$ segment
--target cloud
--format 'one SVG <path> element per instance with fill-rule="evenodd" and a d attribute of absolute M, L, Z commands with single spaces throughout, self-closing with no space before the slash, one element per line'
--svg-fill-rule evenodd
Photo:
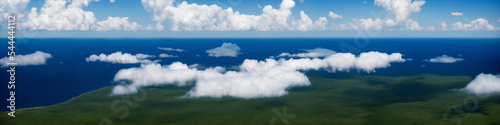
<path fill-rule="evenodd" d="M 98 61 L 103 62 L 107 62 L 115 64 L 115 63 L 122 64 L 126 64 L 145 63 L 153 63 L 158 61 L 153 61 L 145 59 L 148 58 L 156 57 L 152 55 L 140 54 L 132 55 L 128 53 L 116 52 L 109 55 L 106 55 L 102 53 L 100 55 L 96 55 L 94 54 L 89 57 L 86 58 L 86 61 L 89 62 L 96 62 Z"/>
<path fill-rule="evenodd" d="M 326 57 L 335 54 L 336 52 L 332 50 L 321 48 L 316 48 L 314 49 L 304 50 L 308 52 L 306 53 L 291 54 L 289 53 L 282 53 L 277 57 L 300 57 L 311 58 Z"/>
<path fill-rule="evenodd" d="M 14 66 L 24 66 L 37 65 L 41 65 L 46 64 L 46 61 L 50 58 L 52 58 L 51 54 L 39 51 L 36 51 L 35 53 L 24 55 L 16 55 L 15 58 L 15 63 L 17 63 L 18 64 Z M 0 60 L 1 67 L 4 67 L 13 66 L 8 64 L 12 62 L 11 61 L 8 57 L 5 57 L 1 59 Z"/>
<path fill-rule="evenodd" d="M 439 57 L 428 59 L 423 60 L 427 62 L 438 63 L 454 63 L 459 61 L 463 61 L 465 59 L 461 58 L 456 58 L 445 55 L 441 55 L 443 56 L 437 56 Z"/>
<path fill-rule="evenodd" d="M 500 93 L 500 75 L 494 76 L 496 75 L 481 73 L 465 87 L 462 89 L 470 93 L 472 93 L 478 95 L 487 95 Z"/>
<path fill-rule="evenodd" d="M 478 19 L 471 21 L 467 24 L 462 24 L 461 22 L 457 22 L 452 25 L 452 30 L 459 31 L 475 31 L 490 30 L 488 31 L 500 30 L 500 27 L 495 27 L 489 24 L 489 23 L 486 19 L 482 18 L 478 18 Z"/>
<path fill-rule="evenodd" d="M 166 54 L 163 53 L 159 55 L 160 58 L 164 58 L 173 57 L 178 57 L 178 56 Z"/>
<path fill-rule="evenodd" d="M 405 27 L 406 25 L 405 29 L 408 30 L 423 30 L 425 29 L 419 26 L 421 25 L 417 24 L 419 23 L 411 19 L 408 19 L 406 22 Z"/>
<path fill-rule="evenodd" d="M 343 19 L 343 17 L 339 15 L 334 13 L 331 11 L 329 13 L 329 17 L 331 17 L 333 19 Z"/>
<path fill-rule="evenodd" d="M 447 25 L 445 21 L 443 21 L 439 24 L 441 28 L 441 30 L 445 31 L 449 30 L 447 28 Z"/>
<path fill-rule="evenodd" d="M 452 12 L 451 15 L 454 16 L 463 16 L 463 13 L 459 12 Z"/>
<path fill-rule="evenodd" d="M 295 2 L 292 0 L 283 0 L 279 8 L 275 9 L 270 5 L 264 6 L 260 15 L 251 15 L 241 14 L 237 11 L 235 11 L 231 8 L 223 9 L 216 5 L 199 5 L 195 3 L 188 3 L 184 1 L 176 5 L 172 4 L 177 0 L 141 0 L 141 2 L 146 11 L 152 14 L 152 19 L 160 24 L 166 24 L 171 25 L 170 30 L 175 31 L 252 31 L 298 31 L 315 30 L 308 16 L 303 12 L 301 12 L 300 20 L 293 19 L 291 9 L 295 6 Z"/>
<path fill-rule="evenodd" d="M 116 1 L 114 0 L 110 0 L 110 3 L 114 3 Z"/>
<path fill-rule="evenodd" d="M 7 19 L 10 13 L 15 13 L 16 15 L 16 20 L 18 20 L 24 16 L 23 10 L 25 9 L 28 4 L 30 0 L 4 0 L 0 2 L 0 21 L 0 25 L 2 25 L 8 21 L 5 21 L 5 19 Z"/>
<path fill-rule="evenodd" d="M 231 43 L 223 43 L 222 46 L 211 49 L 206 51 L 209 55 L 210 56 L 217 57 L 221 57 L 225 56 L 230 57 L 237 57 L 238 54 L 240 54 L 240 47 L 235 44 Z"/>
<path fill-rule="evenodd" d="M 139 88 L 150 86 L 169 85 L 184 86 L 192 83 L 194 86 L 184 97 L 212 97 L 217 98 L 227 96 L 242 98 L 274 97 L 286 95 L 288 89 L 301 86 L 308 86 L 311 84 L 307 77 L 301 71 L 325 69 L 332 72 L 339 71 L 349 71 L 349 69 L 355 69 L 368 72 L 373 72 L 377 68 L 385 68 L 390 66 L 389 63 L 405 61 L 400 53 L 389 54 L 376 52 L 369 52 L 363 53 L 357 57 L 350 53 L 337 53 L 323 59 L 314 58 L 292 59 L 286 60 L 282 58 L 278 60 L 272 59 L 268 59 L 262 61 L 247 59 L 240 65 L 238 70 L 234 71 L 227 71 L 221 67 L 213 67 L 202 70 L 190 67 L 180 62 L 175 62 L 169 65 L 162 66 L 159 64 L 143 64 L 139 67 L 120 70 L 115 76 L 114 81 L 129 81 L 129 85 L 117 85 L 113 90 L 111 95 L 118 95 L 131 93 L 135 93 Z"/>
<path fill-rule="evenodd" d="M 158 47 L 158 49 L 164 50 L 167 51 L 171 51 L 184 52 L 185 50 L 184 49 L 174 48 Z"/>
<path fill-rule="evenodd" d="M 425 1 L 421 0 L 414 0 L 416 1 L 410 0 L 375 0 L 375 5 L 383 7 L 387 12 L 392 14 L 395 15 L 395 21 L 398 22 L 403 21 L 407 19 L 411 13 L 416 12 L 420 12 L 421 8 L 420 7 L 425 4 Z"/>
<path fill-rule="evenodd" d="M 103 21 L 98 21 L 95 17 L 93 12 L 89 11 L 85 11 L 82 9 L 88 6 L 91 2 L 100 0 L 74 0 L 70 1 L 62 0 L 46 0 L 44 6 L 40 8 L 39 12 L 37 8 L 33 7 L 28 15 L 26 22 L 21 23 L 21 27 L 31 30 L 47 30 L 51 31 L 70 30 L 75 30 L 84 31 L 93 30 L 100 31 L 119 30 L 134 31 L 142 27 L 135 22 L 131 23 L 128 21 L 128 17 L 108 17 L 108 19 Z"/>

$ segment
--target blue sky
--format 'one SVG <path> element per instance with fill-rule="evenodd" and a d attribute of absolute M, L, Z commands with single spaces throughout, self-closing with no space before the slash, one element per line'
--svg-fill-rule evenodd
<path fill-rule="evenodd" d="M 297 0 L 290 2 L 292 0 L 188 0 L 184 1 L 176 0 L 116 0 L 112 3 L 107 0 L 94 1 L 90 0 L 75 0 L 71 1 L 59 0 L 20 0 L 23 2 L 11 3 L 2 3 L 5 7 L 0 8 L 1 13 L 18 13 L 21 17 L 18 21 L 18 36 L 25 37 L 354 37 L 360 34 L 364 34 L 370 37 L 500 37 L 500 0 L 441 0 L 435 1 L 393 0 Z M 263 14 L 263 7 L 271 5 L 273 9 L 268 16 Z M 333 18 L 328 15 L 331 11 L 343 18 Z M 288 3 L 289 9 L 283 9 L 279 7 L 283 3 Z M 70 5 L 77 2 L 88 3 L 75 6 Z M 160 6 L 159 2 L 168 3 L 169 1 L 173 3 Z M 5 17 L 0 24 L 5 28 Z M 41 12 L 41 8 L 54 11 Z M 147 2 L 157 2 L 148 7 Z M 168 7 L 172 10 L 159 12 Z M 232 9 L 231 13 L 226 13 L 228 8 Z M 454 16 L 452 12 L 460 13 Z M 195 16 L 188 16 L 194 12 Z M 164 28 L 157 28 L 160 24 Z M 91 12 L 93 16 L 86 15 Z M 196 16 L 198 15 L 211 15 L 209 16 Z M 446 24 L 445 29 L 441 24 Z M 3 33 L 1 37 L 7 37 Z M 286 16 L 289 11 L 291 15 Z M 36 7 L 36 11 L 31 10 Z M 249 15 L 254 17 L 244 17 Z M 393 9 L 398 8 L 402 10 Z"/>

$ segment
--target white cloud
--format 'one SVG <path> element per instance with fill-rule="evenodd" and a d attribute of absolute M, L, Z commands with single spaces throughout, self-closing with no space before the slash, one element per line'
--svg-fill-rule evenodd
<path fill-rule="evenodd" d="M 21 24 L 21 27 L 31 30 L 47 30 L 51 31 L 68 30 L 78 30 L 82 31 L 95 30 L 99 31 L 118 30 L 132 30 L 134 31 L 141 27 L 141 26 L 134 22 L 132 23 L 129 22 L 127 17 L 119 18 L 121 17 L 108 17 L 108 19 L 103 21 L 98 21 L 95 17 L 93 12 L 89 11 L 85 11 L 82 9 L 88 6 L 91 2 L 100 0 L 74 0 L 70 1 L 62 0 L 46 0 L 44 6 L 40 8 L 39 12 L 37 8 L 33 7 L 27 17 L 27 21 Z"/>
<path fill-rule="evenodd" d="M 383 28 L 383 24 L 384 24 L 380 19 L 376 19 L 374 20 L 370 18 L 366 19 L 364 19 L 354 20 L 354 23 L 350 23 L 350 29 L 359 30 L 381 30 Z"/>
<path fill-rule="evenodd" d="M 447 28 L 447 25 L 445 21 L 443 21 L 439 24 L 441 28 L 441 30 L 445 31 L 449 30 Z"/>
<path fill-rule="evenodd" d="M 36 51 L 35 53 L 24 55 L 16 55 L 15 58 L 15 63 L 17 63 L 18 64 L 14 66 L 22 66 L 37 65 L 41 65 L 46 64 L 47 59 L 52 58 L 51 54 L 39 51 Z M 0 60 L 1 67 L 4 67 L 13 66 L 8 64 L 10 63 L 14 63 L 7 57 L 5 57 L 1 59 Z"/>
<path fill-rule="evenodd" d="M 173 48 L 167 47 L 169 48 L 165 47 L 159 47 L 157 48 L 163 50 L 168 51 L 172 51 L 183 52 L 186 50 L 177 48 Z"/>
<path fill-rule="evenodd" d="M 231 43 L 223 43 L 222 46 L 211 49 L 206 51 L 209 55 L 210 56 L 217 57 L 221 57 L 225 56 L 230 57 L 237 57 L 238 54 L 240 54 L 240 47 L 235 44 Z"/>
<path fill-rule="evenodd" d="M 385 23 L 388 27 L 392 27 L 398 24 L 392 19 L 388 19 L 384 21 Z"/>
<path fill-rule="evenodd" d="M 489 24 L 489 23 L 486 19 L 482 18 L 477 18 L 479 19 L 474 20 L 467 24 L 462 24 L 461 22 L 457 22 L 452 25 L 452 30 L 459 31 L 475 31 L 490 30 L 488 31 L 500 30 L 500 27 L 495 27 Z"/>
<path fill-rule="evenodd" d="M 425 29 L 419 26 L 421 25 L 417 24 L 419 23 L 411 19 L 409 19 L 406 21 L 405 28 L 407 30 L 421 30 Z"/>
<path fill-rule="evenodd" d="M 132 55 L 128 53 L 116 52 L 109 55 L 108 55 L 101 53 L 100 55 L 96 55 L 94 54 L 87 58 L 86 59 L 87 62 L 96 62 L 98 61 L 103 62 L 107 62 L 115 64 L 115 63 L 122 64 L 126 64 L 145 63 L 153 63 L 158 61 L 153 61 L 145 59 L 148 58 L 156 57 L 152 55 L 140 54 Z"/>
<path fill-rule="evenodd" d="M 279 54 L 278 58 L 279 57 L 300 57 L 311 58 L 326 57 L 335 54 L 336 52 L 332 50 L 321 48 L 314 48 L 316 49 L 312 49 L 304 50 L 308 52 L 306 53 L 300 53 L 296 54 L 284 53 Z"/>
<path fill-rule="evenodd" d="M 358 57 L 349 53 L 337 53 L 323 59 L 316 58 L 312 59 L 305 58 L 301 59 L 291 59 L 287 60 L 283 59 L 276 60 L 272 59 L 268 59 L 261 61 L 247 59 L 239 66 L 239 70 L 235 71 L 227 71 L 221 67 L 215 67 L 202 70 L 196 69 L 179 62 L 175 62 L 169 65 L 162 66 L 159 64 L 143 64 L 139 67 L 120 70 L 115 76 L 114 81 L 120 81 L 125 80 L 130 81 L 130 85 L 119 85 L 114 88 L 111 95 L 118 95 L 131 93 L 135 93 L 140 88 L 149 86 L 170 85 L 184 86 L 190 83 L 194 82 L 194 87 L 184 96 L 189 97 L 212 97 L 217 98 L 226 96 L 230 96 L 240 98 L 248 98 L 271 97 L 282 96 L 287 94 L 287 89 L 300 86 L 308 86 L 311 84 L 307 77 L 299 71 L 324 69 L 332 72 L 339 71 L 347 71 L 352 68 L 368 72 L 372 72 L 377 68 L 386 68 L 393 62 L 405 62 L 400 53 L 387 54 L 376 52 L 369 52 L 363 53 Z"/>
<path fill-rule="evenodd" d="M 116 1 L 114 0 L 110 0 L 110 3 L 114 3 Z"/>
<path fill-rule="evenodd" d="M 136 31 L 140 28 L 143 27 L 135 22 L 131 23 L 128 21 L 128 17 L 121 17 L 123 18 L 117 17 L 108 17 L 108 19 L 103 21 L 97 22 L 97 23 L 94 30 L 99 31 L 106 31 L 115 30 L 132 31 Z"/>
<path fill-rule="evenodd" d="M 331 17 L 333 19 L 343 19 L 343 17 L 339 15 L 334 13 L 331 11 L 329 13 L 329 17 Z"/>
<path fill-rule="evenodd" d="M 420 12 L 421 8 L 420 8 L 424 3 L 425 5 L 425 1 L 421 0 L 414 0 L 416 1 L 410 0 L 375 0 L 375 5 L 383 7 L 386 11 L 390 13 L 395 15 L 395 21 L 398 22 L 406 20 L 412 12 Z"/>
<path fill-rule="evenodd" d="M 463 61 L 464 60 L 463 58 L 459 58 L 451 57 L 447 55 L 443 55 L 441 56 L 437 56 L 439 57 L 428 59 L 423 60 L 427 62 L 438 63 L 454 63 L 459 61 Z"/>
<path fill-rule="evenodd" d="M 157 57 L 163 58 L 174 57 L 178 57 L 178 56 L 166 54 L 163 53 L 161 54 Z"/>
<path fill-rule="evenodd" d="M 459 12 L 452 12 L 451 15 L 454 16 L 463 16 L 463 13 Z"/>
<path fill-rule="evenodd" d="M 16 15 L 16 20 L 18 20 L 24 16 L 23 10 L 25 9 L 30 0 L 2 0 L 0 3 L 0 25 L 2 25 L 8 21 L 5 21 L 5 19 L 7 19 L 10 13 L 15 13 Z"/>
<path fill-rule="evenodd" d="M 481 73 L 464 88 L 463 89 L 471 93 L 478 95 L 484 95 L 495 94 L 500 93 L 500 77 L 498 74 L 497 76 L 490 74 L 485 74 Z"/>
<path fill-rule="evenodd" d="M 183 0 L 180 4 L 175 5 L 172 3 L 177 0 L 140 0 L 145 10 L 152 14 L 153 21 L 155 21 L 161 24 L 167 24 L 171 25 L 170 30 L 175 31 L 247 31 L 251 30 L 260 31 L 302 31 L 311 30 L 312 23 L 305 13 L 301 13 L 301 18 L 298 20 L 292 19 L 292 14 L 291 9 L 295 6 L 295 2 L 292 0 L 283 0 L 278 10 L 274 8 L 270 5 L 264 6 L 262 10 L 263 13 L 259 15 L 251 15 L 241 14 L 237 11 L 234 12 L 232 8 L 223 9 L 216 5 L 200 5 L 193 3 L 190 4 Z"/>

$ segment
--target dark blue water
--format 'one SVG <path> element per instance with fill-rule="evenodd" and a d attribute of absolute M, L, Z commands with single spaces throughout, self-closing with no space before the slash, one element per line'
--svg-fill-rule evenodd
<path fill-rule="evenodd" d="M 387 53 L 393 53 L 398 52 L 404 54 L 404 58 L 410 58 L 414 60 L 403 63 L 392 63 L 391 67 L 384 69 L 377 69 L 376 72 L 367 75 L 387 75 L 391 76 L 421 74 L 456 75 L 467 75 L 473 77 L 480 73 L 500 73 L 500 39 L 477 39 L 473 38 L 465 39 L 421 38 L 387 38 L 357 39 L 349 38 L 327 39 L 316 38 L 286 39 L 277 38 L 273 39 L 17 39 L 17 54 L 29 54 L 39 50 L 50 54 L 54 57 L 47 61 L 47 65 L 17 67 L 16 76 L 16 108 L 22 108 L 51 105 L 64 102 L 83 93 L 98 89 L 107 86 L 114 85 L 112 80 L 116 72 L 121 69 L 140 66 L 140 64 L 116 64 L 97 62 L 86 63 L 85 59 L 93 54 L 109 54 L 119 51 L 132 54 L 141 53 L 159 56 L 160 52 L 179 56 L 179 58 L 154 58 L 150 60 L 160 59 L 162 64 L 169 64 L 175 61 L 191 64 L 197 63 L 206 67 L 215 66 L 232 66 L 241 64 L 244 59 L 253 59 L 262 60 L 272 56 L 276 56 L 283 52 L 296 53 L 305 52 L 300 49 L 313 49 L 319 47 L 333 50 L 339 52 L 348 52 L 357 54 L 361 52 L 376 51 Z M 242 54 L 237 57 L 221 57 L 217 58 L 207 56 L 206 50 L 221 46 L 222 42 L 229 42 L 237 44 L 242 50 Z M 448 55 L 454 57 L 464 58 L 465 61 L 449 64 L 423 62 L 422 60 L 436 57 L 443 55 Z M 2 71 L 0 77 L 5 86 L 0 88 L 0 96 L 3 100 L 8 98 L 7 84 L 9 76 L 8 72 Z M 184 48 L 188 52 L 177 52 L 160 50 L 156 47 Z M 7 44 L 0 51 L 5 52 L 2 57 L 7 55 Z M 0 106 L 5 107 L 9 102 L 3 101 Z M 8 108 L 0 108 L 3 112 Z"/>

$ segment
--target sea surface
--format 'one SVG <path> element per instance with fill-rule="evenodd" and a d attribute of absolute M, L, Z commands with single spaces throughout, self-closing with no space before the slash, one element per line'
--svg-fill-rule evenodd
<path fill-rule="evenodd" d="M 252 59 L 263 60 L 284 52 L 292 53 L 303 53 L 305 49 L 324 48 L 339 52 L 352 53 L 357 55 L 362 52 L 376 51 L 386 53 L 402 53 L 405 59 L 412 59 L 402 63 L 391 63 L 391 67 L 378 69 L 373 73 L 358 72 L 365 75 L 402 76 L 424 74 L 446 75 L 451 76 L 457 75 L 474 77 L 481 73 L 487 73 L 496 74 L 500 73 L 500 39 L 486 38 L 373 38 L 366 39 L 346 38 L 262 38 L 189 39 L 161 38 L 156 39 L 116 38 L 111 39 L 97 38 L 73 38 L 69 39 L 57 38 L 45 38 L 43 39 L 17 39 L 17 54 L 29 54 L 39 51 L 50 53 L 53 58 L 49 59 L 45 65 L 16 67 L 16 109 L 51 105 L 64 102 L 84 93 L 108 86 L 116 85 L 113 81 L 114 75 L 121 69 L 140 66 L 140 64 L 116 64 L 101 62 L 85 62 L 86 58 L 93 54 L 109 54 L 119 51 L 132 54 L 142 53 L 157 56 L 162 53 L 179 56 L 172 58 L 150 58 L 150 60 L 161 60 L 159 64 L 166 65 L 177 61 L 189 64 L 198 64 L 205 67 L 222 66 L 230 67 L 239 65 L 246 59 Z M 241 54 L 236 57 L 209 57 L 206 50 L 221 46 L 224 42 L 237 44 L 241 49 Z M 444 55 L 465 59 L 463 61 L 452 63 L 430 63 L 423 60 L 437 57 Z M 350 72 L 338 72 L 334 74 L 320 71 L 313 73 L 306 73 L 308 76 L 326 74 L 321 76 L 330 77 L 351 73 L 359 73 L 352 69 Z M 178 48 L 186 50 L 185 52 L 167 51 L 156 49 L 162 47 Z M 9 81 L 9 73 L 4 71 L 0 73 L 0 80 L 5 83 Z M 0 88 L 1 92 L 0 98 L 8 99 L 8 90 L 5 86 Z M 0 48 L 3 53 L 2 57 L 7 56 L 7 46 Z M 4 101 L 0 105 L 4 107 L 10 102 Z M 0 108 L 1 111 L 7 111 L 7 108 Z"/>

